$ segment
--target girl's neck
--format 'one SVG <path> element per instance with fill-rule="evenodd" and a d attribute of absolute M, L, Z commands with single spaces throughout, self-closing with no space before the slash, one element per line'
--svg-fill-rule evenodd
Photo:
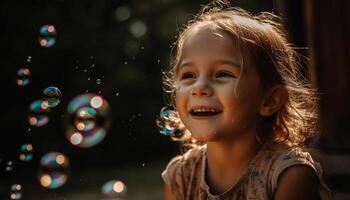
<path fill-rule="evenodd" d="M 238 181 L 249 166 L 252 160 L 260 149 L 261 145 L 256 139 L 254 134 L 246 134 L 232 141 L 227 140 L 223 141 L 207 142 L 207 159 L 206 178 L 212 192 L 213 191 L 216 193 L 222 193 L 228 189 Z"/>

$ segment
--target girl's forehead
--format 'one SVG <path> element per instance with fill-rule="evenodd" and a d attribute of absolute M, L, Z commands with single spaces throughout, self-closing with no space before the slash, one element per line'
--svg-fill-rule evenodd
<path fill-rule="evenodd" d="M 195 51 L 206 51 L 219 52 L 223 54 L 228 53 L 233 55 L 237 55 L 241 53 L 236 41 L 233 36 L 229 33 L 225 31 L 218 29 L 214 29 L 209 25 L 198 26 L 191 29 L 184 38 L 184 41 L 182 47 L 182 53 L 185 54 L 193 53 Z"/>

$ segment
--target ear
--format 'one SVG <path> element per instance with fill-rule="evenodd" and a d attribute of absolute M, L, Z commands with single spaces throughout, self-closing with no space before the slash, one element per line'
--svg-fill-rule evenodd
<path fill-rule="evenodd" d="M 259 111 L 261 115 L 265 117 L 273 115 L 273 114 L 279 110 L 286 100 L 288 94 L 284 86 L 279 84 L 278 84 L 269 89 L 267 93 L 266 93 L 264 97 L 261 105 Z"/>

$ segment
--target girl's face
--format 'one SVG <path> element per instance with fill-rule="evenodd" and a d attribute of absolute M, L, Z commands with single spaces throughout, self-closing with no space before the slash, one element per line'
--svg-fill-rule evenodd
<path fill-rule="evenodd" d="M 250 65 L 249 61 L 245 61 L 244 68 L 244 72 L 238 82 L 238 78 L 242 72 L 240 64 L 240 52 L 235 48 L 234 41 L 228 33 L 221 31 L 212 31 L 208 25 L 192 31 L 187 39 L 185 39 L 176 75 L 176 104 L 178 112 L 183 123 L 195 139 L 204 142 L 233 138 L 241 134 L 254 131 L 258 120 L 258 115 L 262 97 L 260 93 L 260 79 L 255 67 Z M 235 94 L 235 87 L 237 87 L 237 97 Z"/>

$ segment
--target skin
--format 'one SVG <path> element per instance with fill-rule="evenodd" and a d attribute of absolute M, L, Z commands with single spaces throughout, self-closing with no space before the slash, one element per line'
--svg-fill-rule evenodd
<path fill-rule="evenodd" d="M 213 30 L 207 25 L 203 25 L 192 30 L 185 41 L 179 63 L 179 67 L 176 77 L 177 88 L 176 93 L 176 106 L 181 119 L 194 138 L 207 144 L 207 162 L 206 181 L 212 193 L 219 194 L 225 191 L 238 181 L 253 158 L 260 149 L 260 143 L 256 140 L 257 128 L 262 116 L 269 116 L 279 110 L 286 97 L 286 91 L 280 86 L 275 86 L 266 93 L 262 93 L 260 77 L 256 69 L 248 59 L 244 59 L 244 69 L 240 63 L 240 53 L 235 46 L 232 38 L 228 33 L 218 30 Z M 304 171 L 304 168 L 290 167 L 280 179 L 275 199 L 285 199 L 284 196 L 296 191 L 301 192 L 299 198 L 304 195 L 303 190 L 288 190 L 288 182 L 291 177 L 297 183 L 300 176 L 290 176 Z M 199 108 L 214 109 L 220 113 L 212 116 L 197 117 L 191 114 L 192 108 Z M 165 185 L 164 190 L 165 200 L 174 199 L 170 191 L 169 186 Z M 237 95 L 233 92 L 237 86 Z M 299 188 L 297 184 L 293 188 Z"/>

